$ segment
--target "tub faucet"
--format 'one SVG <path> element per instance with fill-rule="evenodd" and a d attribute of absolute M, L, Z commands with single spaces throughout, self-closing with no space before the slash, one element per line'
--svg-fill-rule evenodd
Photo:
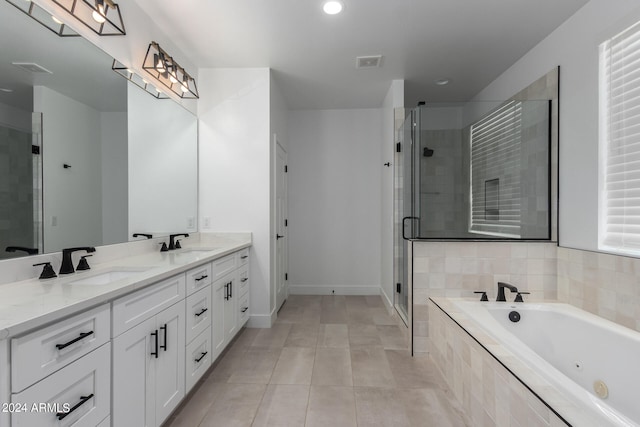
<path fill-rule="evenodd" d="M 497 296 L 496 301 L 501 302 L 506 302 L 505 294 L 504 289 L 507 288 L 512 292 L 517 293 L 518 289 L 514 286 L 510 284 L 503 282 L 498 282 L 498 292 Z"/>
<path fill-rule="evenodd" d="M 81 251 L 83 250 L 89 253 L 95 252 L 95 247 L 76 247 L 74 248 L 68 248 L 62 250 L 63 257 L 62 262 L 60 269 L 59 274 L 67 274 L 74 273 L 75 270 L 73 264 L 72 257 L 72 253 L 76 251 Z"/>

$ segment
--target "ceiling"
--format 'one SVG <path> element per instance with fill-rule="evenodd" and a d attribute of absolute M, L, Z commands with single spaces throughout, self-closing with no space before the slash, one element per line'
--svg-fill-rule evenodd
<path fill-rule="evenodd" d="M 585 4 L 588 0 L 346 0 L 342 14 L 331 16 L 323 14 L 321 0 L 135 0 L 199 68 L 218 67 L 270 67 L 289 107 L 295 109 L 380 108 L 392 79 L 405 79 L 405 106 L 415 105 L 420 99 L 429 102 L 466 101 L 475 95 Z M 383 55 L 382 67 L 373 69 L 356 69 L 356 56 Z M 450 85 L 438 86 L 433 81 L 443 78 L 451 79 Z"/>

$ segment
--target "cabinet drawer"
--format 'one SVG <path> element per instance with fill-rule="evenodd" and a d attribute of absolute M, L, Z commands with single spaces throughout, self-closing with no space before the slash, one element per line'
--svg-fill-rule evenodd
<path fill-rule="evenodd" d="M 238 311 L 238 328 L 242 328 L 249 318 L 249 309 L 250 305 L 249 294 L 247 291 L 243 296 L 239 298 L 237 307 Z"/>
<path fill-rule="evenodd" d="M 186 342 L 189 343 L 205 329 L 211 325 L 212 308 L 211 301 L 211 290 L 209 285 L 205 288 L 200 290 L 187 298 L 186 303 Z"/>
<path fill-rule="evenodd" d="M 103 305 L 18 338 L 11 339 L 11 357 L 12 393 L 20 392 L 32 384 L 60 369 L 110 340 L 110 315 L 109 304 Z"/>
<path fill-rule="evenodd" d="M 13 404 L 26 405 L 28 412 L 13 412 L 11 418 L 11 427 L 39 427 L 56 426 L 93 427 L 97 425 L 109 416 L 111 403 L 110 398 L 110 349 L 110 343 L 107 343 L 38 383 L 20 393 L 11 395 Z M 63 412 L 67 412 L 63 419 L 59 420 Z"/>
<path fill-rule="evenodd" d="M 250 284 L 249 276 L 248 265 L 247 267 L 243 267 L 238 270 L 238 285 L 237 283 L 238 289 L 237 294 L 241 297 L 249 291 L 249 282 Z"/>
<path fill-rule="evenodd" d="M 112 337 L 115 337 L 134 326 L 151 317 L 168 307 L 185 298 L 185 275 L 182 274 L 144 288 L 131 294 L 118 299 L 113 302 L 112 333 Z"/>
<path fill-rule="evenodd" d="M 237 265 L 236 260 L 236 254 L 231 254 L 213 261 L 211 265 L 212 265 L 212 280 L 216 281 L 230 272 L 236 269 Z"/>
<path fill-rule="evenodd" d="M 249 248 L 245 248 L 245 249 L 238 251 L 236 254 L 238 261 L 238 266 L 240 266 L 248 264 L 249 258 Z"/>
<path fill-rule="evenodd" d="M 192 343 L 186 347 L 186 392 L 188 392 L 209 368 L 211 364 L 211 332 L 210 328 L 208 328 L 195 338 Z"/>
<path fill-rule="evenodd" d="M 190 270 L 186 272 L 186 294 L 190 295 L 212 283 L 212 276 L 211 263 L 206 264 Z"/>

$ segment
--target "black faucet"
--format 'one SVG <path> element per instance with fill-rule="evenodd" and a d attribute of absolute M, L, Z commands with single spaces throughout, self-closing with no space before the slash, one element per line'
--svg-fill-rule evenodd
<path fill-rule="evenodd" d="M 498 292 L 497 296 L 496 301 L 501 302 L 506 302 L 505 294 L 504 289 L 507 288 L 512 292 L 517 293 L 518 289 L 514 286 L 510 284 L 503 282 L 498 282 Z"/>
<path fill-rule="evenodd" d="M 79 251 L 83 250 L 89 253 L 95 252 L 95 247 L 76 247 L 74 248 L 68 248 L 62 250 L 63 257 L 62 262 L 60 269 L 59 274 L 69 274 L 75 272 L 72 259 L 72 252 Z"/>
<path fill-rule="evenodd" d="M 153 237 L 153 235 L 152 234 L 144 233 L 135 233 L 131 236 L 135 238 L 138 237 L 146 237 L 148 239 L 152 239 Z"/>
<path fill-rule="evenodd" d="M 34 255 L 38 254 L 38 249 L 36 248 L 32 248 L 17 246 L 7 246 L 5 250 L 7 252 L 12 252 L 21 251 L 25 252 L 30 255 Z"/>
<path fill-rule="evenodd" d="M 189 237 L 189 234 L 187 233 L 182 233 L 180 234 L 172 234 L 168 237 L 170 237 L 170 240 L 168 250 L 173 250 L 178 248 L 180 247 L 176 247 L 175 240 L 176 237 L 184 236 L 185 237 Z"/>

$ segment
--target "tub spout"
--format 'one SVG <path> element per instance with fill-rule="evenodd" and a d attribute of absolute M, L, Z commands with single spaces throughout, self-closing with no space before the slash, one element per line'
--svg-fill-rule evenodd
<path fill-rule="evenodd" d="M 498 292 L 497 296 L 496 301 L 501 302 L 506 302 L 505 294 L 504 289 L 507 288 L 512 292 L 517 293 L 518 289 L 514 286 L 510 284 L 503 282 L 498 282 Z"/>

